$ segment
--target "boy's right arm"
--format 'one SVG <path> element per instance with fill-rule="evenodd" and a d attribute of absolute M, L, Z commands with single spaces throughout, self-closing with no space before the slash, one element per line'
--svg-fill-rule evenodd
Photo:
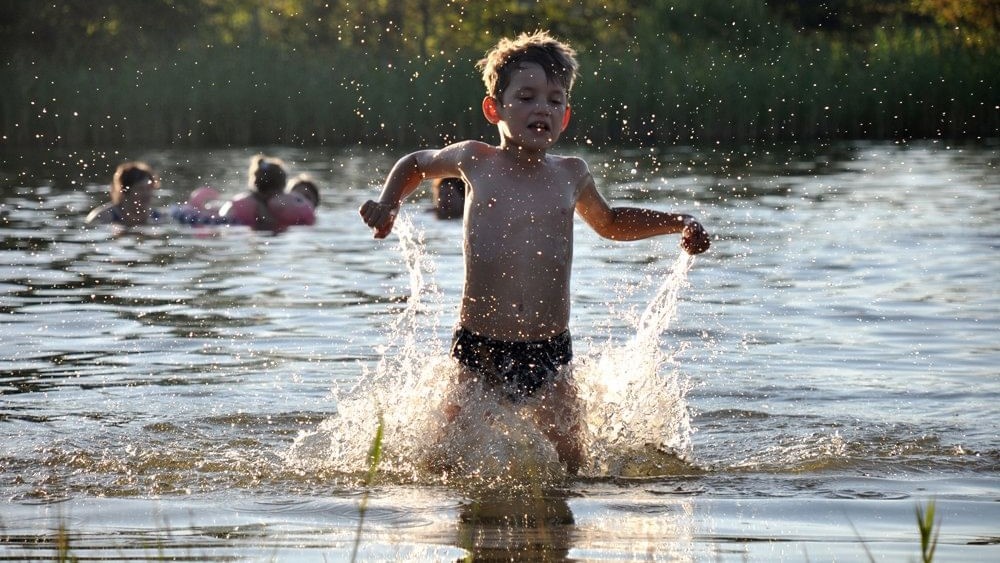
<path fill-rule="evenodd" d="M 402 200 L 413 192 L 423 180 L 442 177 L 461 175 L 460 168 L 462 145 L 452 145 L 440 150 L 423 150 L 408 154 L 395 163 L 385 182 L 381 195 L 377 201 L 369 200 L 363 204 L 359 211 L 365 223 L 374 230 L 374 238 L 384 238 L 390 233 Z"/>

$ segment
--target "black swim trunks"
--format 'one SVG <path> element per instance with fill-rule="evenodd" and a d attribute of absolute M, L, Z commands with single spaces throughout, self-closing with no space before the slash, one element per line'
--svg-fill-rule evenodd
<path fill-rule="evenodd" d="M 547 340 L 522 342 L 494 340 L 459 327 L 454 334 L 451 355 L 463 365 L 480 375 L 487 384 L 497 387 L 513 402 L 531 395 L 544 385 L 554 379 L 560 367 L 569 363 L 572 359 L 571 337 L 568 330 Z"/>

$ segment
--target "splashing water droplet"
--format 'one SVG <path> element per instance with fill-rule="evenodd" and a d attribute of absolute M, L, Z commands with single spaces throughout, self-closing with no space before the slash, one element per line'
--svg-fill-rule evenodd
<path fill-rule="evenodd" d="M 286 455 L 286 461 L 304 470 L 329 470 L 354 476 L 364 473 L 372 437 L 376 435 L 379 416 L 383 417 L 383 455 L 380 471 L 416 481 L 463 478 L 505 487 L 520 482 L 558 479 L 564 477 L 554 448 L 524 410 L 496 400 L 475 382 L 456 384 L 458 369 L 438 335 L 441 296 L 424 276 L 434 273 L 434 262 L 425 252 L 422 236 L 403 213 L 395 222 L 400 252 L 410 274 L 410 295 L 405 307 L 392 321 L 375 370 L 365 371 L 356 387 L 338 398 L 337 414 L 321 423 L 315 430 L 300 434 Z M 635 326 L 635 335 L 624 345 L 605 344 L 576 359 L 570 367 L 583 418 L 581 437 L 587 456 L 581 473 L 588 475 L 645 476 L 667 474 L 688 468 L 691 429 L 685 396 L 688 383 L 674 370 L 663 373 L 672 358 L 660 346 L 660 338 L 676 314 L 678 296 L 694 258 L 682 252 Z"/>
<path fill-rule="evenodd" d="M 691 451 L 691 426 L 685 397 L 689 383 L 674 369 L 666 370 L 665 366 L 672 364 L 672 356 L 661 348 L 660 338 L 676 315 L 679 292 L 687 283 L 687 274 L 693 262 L 693 257 L 681 252 L 667 276 L 637 322 L 635 335 L 625 344 L 616 346 L 609 343 L 576 368 L 576 378 L 585 407 L 585 439 L 588 451 L 589 472 L 600 475 L 649 476 L 690 469 L 687 464 Z"/>

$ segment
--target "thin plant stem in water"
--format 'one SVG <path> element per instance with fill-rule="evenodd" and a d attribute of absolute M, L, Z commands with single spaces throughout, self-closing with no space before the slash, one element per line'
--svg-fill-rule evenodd
<path fill-rule="evenodd" d="M 57 530 L 56 541 L 56 560 L 60 562 L 74 562 L 79 559 L 71 553 L 69 532 L 65 520 L 60 519 Z"/>
<path fill-rule="evenodd" d="M 918 527 L 920 531 L 921 541 L 921 550 L 922 562 L 927 563 L 932 562 L 937 545 L 940 531 L 940 517 L 935 522 L 935 502 L 932 500 L 927 503 L 926 507 L 917 504 L 915 511 Z"/>
<path fill-rule="evenodd" d="M 361 540 L 361 536 L 366 512 L 371 485 L 377 472 L 377 468 L 381 458 L 383 447 L 384 425 L 383 417 L 380 412 L 378 419 L 378 423 L 375 435 L 370 446 L 367 459 L 368 463 L 368 470 L 365 479 L 364 485 L 365 489 L 359 507 L 359 517 L 354 544 L 353 546 L 350 560 L 353 562 L 357 560 L 357 555 Z"/>
<path fill-rule="evenodd" d="M 875 559 L 865 540 L 861 535 L 857 528 L 854 524 L 852 520 L 848 517 L 848 522 L 855 536 L 858 540 L 868 559 L 871 563 L 875 563 Z"/>
<path fill-rule="evenodd" d="M 918 528 L 920 533 L 921 547 L 921 562 L 926 563 L 932 563 L 940 532 L 940 517 L 935 522 L 935 502 L 932 500 L 927 503 L 926 507 L 917 504 L 915 511 Z M 848 519 L 850 525 L 865 552 L 869 562 L 875 563 L 874 556 L 852 521 Z"/>

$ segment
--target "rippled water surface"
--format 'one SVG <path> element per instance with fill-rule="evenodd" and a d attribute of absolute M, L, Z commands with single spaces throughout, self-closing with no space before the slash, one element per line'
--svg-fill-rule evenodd
<path fill-rule="evenodd" d="M 434 219 L 426 193 L 410 202 L 397 235 L 375 242 L 356 215 L 359 204 L 376 194 L 395 153 L 269 148 L 296 172 L 309 172 L 324 186 L 318 224 L 273 236 L 236 227 L 200 228 L 169 224 L 128 232 L 82 226 L 87 211 L 105 199 L 110 171 L 123 159 L 148 160 L 163 176 L 157 203 L 165 207 L 206 183 L 230 194 L 241 189 L 252 150 L 4 153 L 0 173 L 0 558 L 55 557 L 61 536 L 71 555 L 102 559 L 164 557 L 270 560 L 492 559 L 855 560 L 917 560 L 920 550 L 914 509 L 934 500 L 940 520 L 940 560 L 1000 560 L 1000 149 L 995 145 L 851 144 L 814 148 L 623 150 L 584 154 L 612 203 L 692 212 L 716 236 L 710 253 L 684 261 L 674 236 L 626 244 L 601 240 L 578 221 L 572 317 L 577 374 L 588 410 L 589 461 L 580 477 L 563 476 L 529 423 L 513 412 L 489 410 L 455 432 L 439 413 L 453 369 L 446 355 L 462 282 L 460 223 Z M 369 477 L 368 452 L 379 427 L 384 431 L 380 464 Z M 467 471 L 446 473 L 424 457 L 465 459 Z M 638 320 L 650 304 L 657 316 L 652 330 Z"/>

